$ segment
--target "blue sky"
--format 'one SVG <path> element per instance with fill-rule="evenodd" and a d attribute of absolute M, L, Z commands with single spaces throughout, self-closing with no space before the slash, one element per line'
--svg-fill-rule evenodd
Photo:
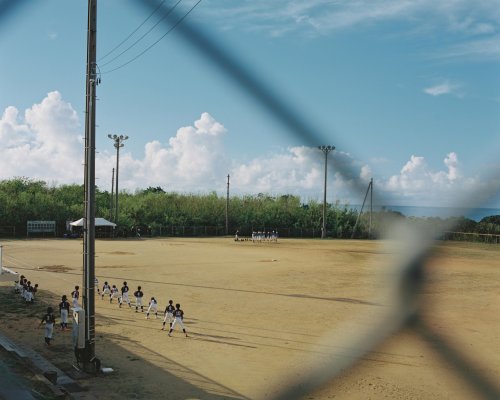
<path fill-rule="evenodd" d="M 237 60 L 315 131 L 318 144 L 336 145 L 328 173 L 328 200 L 360 204 L 369 178 L 373 178 L 379 203 L 398 205 L 460 205 L 468 201 L 475 205 L 499 207 L 500 91 L 500 1 L 373 1 L 277 0 L 272 1 L 202 0 L 183 21 L 201 31 Z M 226 175 L 230 173 L 232 194 L 256 193 L 297 194 L 306 199 L 323 199 L 323 156 L 309 139 L 295 134 L 186 40 L 178 27 L 136 60 L 119 69 L 109 72 L 132 59 L 162 36 L 172 25 L 162 23 L 116 60 L 111 60 L 141 37 L 175 1 L 150 0 L 151 4 L 165 7 L 150 17 L 128 41 L 107 57 L 102 58 L 148 18 L 152 10 L 137 1 L 98 0 L 97 56 L 102 82 L 97 89 L 97 185 L 109 191 L 116 152 L 106 135 L 115 133 L 129 135 L 120 157 L 120 187 L 130 191 L 156 185 L 170 191 L 225 193 Z M 44 2 L 27 2 L 2 21 L 0 37 L 0 180 L 20 175 L 45 180 L 51 184 L 82 183 L 87 12 L 87 1 L 52 0 Z M 175 9 L 179 16 L 187 13 L 198 0 L 181 0 Z"/>

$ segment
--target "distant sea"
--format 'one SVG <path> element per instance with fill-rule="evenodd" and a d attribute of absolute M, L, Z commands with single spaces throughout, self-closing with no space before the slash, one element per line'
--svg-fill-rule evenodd
<path fill-rule="evenodd" d="M 442 207 L 409 206 L 379 206 L 373 208 L 373 211 L 379 211 L 383 210 L 390 211 L 399 212 L 407 217 L 438 217 L 442 218 L 455 217 L 465 217 L 478 222 L 485 217 L 495 215 L 500 215 L 500 208 L 464 208 Z M 369 204 L 365 205 L 364 212 L 369 211 Z M 361 209 L 361 205 L 359 205 L 353 207 L 359 211 Z"/>

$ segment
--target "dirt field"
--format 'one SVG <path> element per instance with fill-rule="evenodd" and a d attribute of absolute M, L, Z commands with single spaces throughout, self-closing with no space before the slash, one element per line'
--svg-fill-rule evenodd
<path fill-rule="evenodd" d="M 319 367 L 333 358 L 346 357 L 353 343 L 325 341 L 322 337 L 330 331 L 342 330 L 347 322 L 351 323 L 347 336 L 377 326 L 377 315 L 390 308 L 392 299 L 380 300 L 379 294 L 389 293 L 386 269 L 391 256 L 381 242 L 356 241 L 282 240 L 278 243 L 235 242 L 231 239 L 168 239 L 96 241 L 96 273 L 101 287 L 105 280 L 120 287 L 126 279 L 132 292 L 141 284 L 146 298 L 156 297 L 161 315 L 169 299 L 182 304 L 189 339 L 177 329 L 171 338 L 161 329 L 162 319 L 145 320 L 145 315 L 96 298 L 96 353 L 105 367 L 113 367 L 115 373 L 80 382 L 99 398 L 114 399 L 132 398 L 151 399 L 266 399 L 276 393 L 283 377 L 292 381 L 308 373 L 310 359 Z M 428 267 L 430 273 L 422 294 L 429 325 L 466 356 L 483 375 L 491 379 L 500 376 L 500 246 L 445 242 L 439 247 Z M 477 397 L 456 373 L 456 366 L 443 362 L 430 343 L 405 328 L 361 359 L 356 366 L 306 398 L 311 399 L 469 399 Z M 62 294 L 69 295 L 74 285 L 82 285 L 82 243 L 78 240 L 3 241 L 4 265 L 37 282 L 42 290 L 37 302 L 50 302 L 56 308 Z M 27 343 L 63 369 L 72 368 L 71 333 L 55 332 L 54 346 L 45 349 L 42 329 L 37 329 L 38 319 L 29 308 L 15 313 L 3 309 L 1 331 L 19 341 Z M 12 288 L 2 283 L 4 292 Z"/>

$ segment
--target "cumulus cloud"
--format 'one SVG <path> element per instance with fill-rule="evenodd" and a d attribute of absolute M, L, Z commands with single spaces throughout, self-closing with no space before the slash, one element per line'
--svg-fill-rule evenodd
<path fill-rule="evenodd" d="M 323 195 L 324 173 L 324 154 L 315 147 L 300 146 L 281 149 L 275 153 L 259 156 L 247 162 L 229 158 L 224 145 L 226 136 L 231 133 L 208 113 L 204 112 L 191 125 L 180 128 L 172 135 L 165 131 L 165 137 L 145 144 L 143 155 L 135 158 L 126 146 L 120 154 L 120 188 L 131 192 L 151 186 L 160 186 L 168 191 L 203 193 L 214 190 L 220 193 L 224 191 L 227 173 L 231 174 L 231 191 L 233 195 L 267 193 L 274 195 L 293 194 L 300 196 L 306 201 L 310 199 L 321 200 Z M 55 91 L 22 113 L 12 106 L 5 109 L 0 120 L 0 180 L 21 176 L 43 180 L 52 184 L 83 183 L 83 132 L 76 111 Z M 372 166 L 361 162 L 348 153 L 336 150 L 329 154 L 327 170 L 328 182 L 328 198 L 351 204 L 360 203 L 367 184 L 373 176 L 377 195 L 384 200 L 383 204 L 404 205 L 456 205 L 457 194 L 472 194 L 471 200 L 494 192 L 499 179 L 490 177 L 486 179 L 464 176 L 458 155 L 452 151 L 444 157 L 442 168 L 436 170 L 430 167 L 423 156 L 412 155 L 397 173 L 384 180 L 373 175 Z M 104 190 L 108 190 L 109 175 L 116 162 L 115 152 L 107 150 L 96 153 L 96 171 L 97 183 Z"/>
<path fill-rule="evenodd" d="M 72 182 L 78 176 L 82 175 L 81 163 L 83 156 L 80 128 L 77 114 L 70 104 L 64 101 L 60 93 L 55 91 L 50 93 L 39 103 L 26 110 L 21 115 L 15 107 L 8 107 L 4 112 L 0 121 L 0 178 L 4 179 L 15 176 L 24 176 L 62 183 Z"/>
<path fill-rule="evenodd" d="M 211 190 L 220 186 L 221 177 L 226 176 L 229 169 L 229 162 L 226 157 L 223 140 L 226 130 L 223 125 L 218 122 L 208 113 L 203 113 L 197 121 L 191 126 L 181 127 L 174 136 L 170 138 L 163 144 L 159 141 L 153 141 L 145 144 L 144 159 L 134 159 L 127 151 L 120 155 L 120 177 L 121 187 L 131 190 L 153 186 L 162 186 L 169 190 L 180 190 L 197 192 Z M 105 152 L 100 154 L 96 162 L 96 168 L 102 176 L 108 176 L 115 159 L 113 153 Z"/>
<path fill-rule="evenodd" d="M 489 177 L 489 181 L 475 177 L 465 177 L 462 173 L 458 157 L 455 152 L 450 152 L 443 160 L 444 169 L 434 170 L 429 166 L 424 157 L 412 155 L 409 161 L 404 165 L 399 174 L 392 176 L 385 181 L 378 181 L 378 185 L 394 199 L 398 200 L 399 204 L 418 205 L 433 205 L 450 206 L 457 205 L 457 202 L 464 203 L 480 203 L 490 195 L 494 187 L 498 187 L 499 178 Z M 483 189 L 489 187 L 488 192 Z"/>

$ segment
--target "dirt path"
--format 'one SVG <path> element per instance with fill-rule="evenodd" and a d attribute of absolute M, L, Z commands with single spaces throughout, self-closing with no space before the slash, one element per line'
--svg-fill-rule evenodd
<path fill-rule="evenodd" d="M 171 339 L 161 329 L 162 318 L 146 320 L 144 314 L 96 299 L 96 353 L 105 366 L 113 367 L 115 373 L 84 382 L 92 392 L 108 399 L 139 398 L 165 398 L 180 399 L 259 399 L 269 397 L 276 391 L 283 376 L 293 380 L 307 373 L 306 363 L 313 358 L 318 366 L 349 353 L 349 343 L 323 342 L 321 337 L 331 330 L 340 330 L 350 320 L 352 333 L 378 325 L 375 316 L 387 309 L 391 303 L 373 296 L 387 290 L 384 272 L 390 256 L 379 242 L 355 241 L 283 240 L 276 244 L 268 243 L 235 242 L 230 239 L 158 239 L 154 240 L 100 241 L 96 243 L 96 273 L 101 287 L 105 280 L 120 287 L 125 279 L 133 292 L 141 284 L 146 300 L 155 295 L 162 312 L 170 298 L 182 304 L 189 338 L 176 331 Z M 499 343 L 500 248 L 470 244 L 444 244 L 429 266 L 431 273 L 422 297 L 430 309 L 429 322 L 432 327 L 478 362 L 480 370 L 488 376 L 498 376 L 500 372 L 500 356 L 493 350 Z M 454 375 L 454 367 L 442 362 L 428 344 L 411 331 L 404 330 L 362 359 L 356 367 L 308 398 L 315 399 L 379 399 L 439 399 L 444 398 L 469 399 L 474 397 L 464 383 Z M 4 264 L 38 283 L 44 292 L 38 300 L 57 305 L 61 295 L 70 293 L 74 285 L 82 283 L 82 242 L 69 240 L 4 241 Z M 0 327 L 5 333 L 34 347 L 54 362 L 67 367 L 73 362 L 70 334 L 57 332 L 53 349 L 43 347 L 43 331 L 34 328 L 35 318 L 19 318 L 19 313 L 3 315 L 10 321 Z"/>

